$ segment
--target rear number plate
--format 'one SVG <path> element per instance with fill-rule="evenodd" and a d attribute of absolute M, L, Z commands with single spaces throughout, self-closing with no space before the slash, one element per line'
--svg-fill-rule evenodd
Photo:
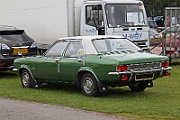
<path fill-rule="evenodd" d="M 28 53 L 28 49 L 26 48 L 15 48 L 14 47 L 13 52 L 14 55 L 18 55 L 27 54 Z"/>
<path fill-rule="evenodd" d="M 154 74 L 152 73 L 145 73 L 141 74 L 136 74 L 135 77 L 135 81 L 141 81 L 148 80 L 152 80 L 154 78 Z"/>

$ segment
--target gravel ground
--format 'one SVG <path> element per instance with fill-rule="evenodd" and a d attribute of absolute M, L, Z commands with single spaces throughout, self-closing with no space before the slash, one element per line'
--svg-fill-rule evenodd
<path fill-rule="evenodd" d="M 0 120 L 129 120 L 129 119 L 121 117 L 99 113 L 77 109 L 55 105 L 44 104 L 40 103 L 32 102 L 28 102 L 24 101 L 7 99 L 3 98 L 0 98 Z"/>

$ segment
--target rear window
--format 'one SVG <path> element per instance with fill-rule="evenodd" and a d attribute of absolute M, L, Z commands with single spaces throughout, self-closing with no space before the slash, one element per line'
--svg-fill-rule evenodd
<path fill-rule="evenodd" d="M 114 52 L 129 51 L 138 51 L 141 49 L 139 48 L 135 45 L 129 41 L 124 39 L 113 39 L 107 38 L 109 39 L 104 39 L 94 40 L 92 41 L 98 53 Z"/>
<path fill-rule="evenodd" d="M 9 35 L 1 35 L 1 37 L 2 37 L 4 41 L 11 41 L 16 42 L 20 42 L 27 41 L 25 42 L 29 41 L 33 41 L 33 39 L 29 37 L 26 33 L 22 33 L 24 34 Z"/>
<path fill-rule="evenodd" d="M 2 37 L 4 41 L 8 41 L 19 42 L 23 42 L 22 36 L 20 35 L 1 35 L 1 37 Z"/>

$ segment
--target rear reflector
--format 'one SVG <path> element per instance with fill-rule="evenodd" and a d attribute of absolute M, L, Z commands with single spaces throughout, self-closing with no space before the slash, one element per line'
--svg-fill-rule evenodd
<path fill-rule="evenodd" d="M 128 80 L 128 76 L 123 75 L 121 78 L 122 81 L 127 81 Z"/>
<path fill-rule="evenodd" d="M 167 73 L 166 71 L 165 76 L 170 76 L 172 74 L 168 72 Z"/>
<path fill-rule="evenodd" d="M 3 66 L 5 63 L 6 62 L 0 62 L 0 66 Z"/>

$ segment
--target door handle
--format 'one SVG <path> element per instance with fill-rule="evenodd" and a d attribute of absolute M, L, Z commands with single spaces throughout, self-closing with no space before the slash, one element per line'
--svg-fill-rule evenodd
<path fill-rule="evenodd" d="M 78 62 L 82 62 L 82 58 L 78 58 L 77 60 Z"/>

